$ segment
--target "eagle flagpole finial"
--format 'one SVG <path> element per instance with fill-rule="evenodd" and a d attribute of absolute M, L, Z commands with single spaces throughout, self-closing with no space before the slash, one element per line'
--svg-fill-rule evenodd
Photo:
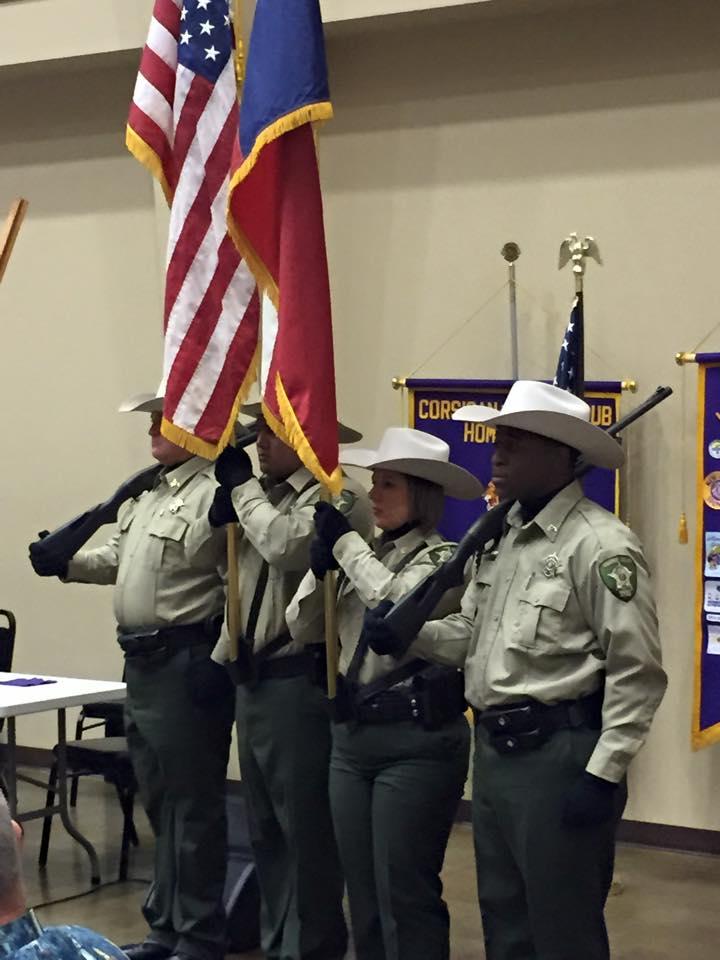
<path fill-rule="evenodd" d="M 567 263 L 572 262 L 572 270 L 575 277 L 576 292 L 582 292 L 584 276 L 586 267 L 585 261 L 589 257 L 595 260 L 599 265 L 603 264 L 597 242 L 591 236 L 580 239 L 577 233 L 573 232 L 561 243 L 559 255 L 558 269 L 562 269 Z"/>

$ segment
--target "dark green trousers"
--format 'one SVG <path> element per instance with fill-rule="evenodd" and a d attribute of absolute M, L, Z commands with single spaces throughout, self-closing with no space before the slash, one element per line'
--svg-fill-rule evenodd
<path fill-rule="evenodd" d="M 140 797 L 155 836 L 154 878 L 142 912 L 151 928 L 151 939 L 201 960 L 211 960 L 224 952 L 225 918 L 222 900 L 226 869 L 227 832 L 225 804 L 225 785 L 233 716 L 233 690 L 210 707 L 200 708 L 192 703 L 185 672 L 191 655 L 209 655 L 208 645 L 180 651 L 164 664 L 153 666 L 138 660 L 126 660 L 127 699 L 126 708 L 126 732 Z"/>
<path fill-rule="evenodd" d="M 449 956 L 449 914 L 442 896 L 440 873 L 451 828 L 466 779 L 469 759 L 470 733 L 466 720 L 461 717 L 438 730 L 430 732 L 411 722 L 356 726 L 341 724 L 334 726 L 330 779 L 330 794 L 335 829 L 347 883 L 357 960 L 446 960 Z"/>
<path fill-rule="evenodd" d="M 497 754 L 482 728 L 476 728 L 473 780 L 473 820 L 479 897 L 488 960 L 608 960 L 610 954 L 603 911 L 613 876 L 615 830 L 627 796 L 624 784 L 617 792 L 617 820 L 595 827 L 571 828 L 562 824 L 562 815 L 568 791 L 584 769 L 598 739 L 598 733 L 585 728 L 558 731 L 540 749 L 512 755 Z"/>
<path fill-rule="evenodd" d="M 347 947 L 347 933 L 342 907 L 344 885 L 332 827 L 328 794 L 328 773 L 331 741 L 329 716 L 325 694 L 303 677 L 264 680 L 255 689 L 239 686 L 237 697 L 237 723 L 240 766 L 248 809 L 251 837 L 261 894 L 261 930 L 263 951 L 269 960 L 341 960 Z"/>

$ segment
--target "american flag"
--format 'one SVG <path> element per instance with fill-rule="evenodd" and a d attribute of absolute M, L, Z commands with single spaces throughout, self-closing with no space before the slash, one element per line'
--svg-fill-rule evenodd
<path fill-rule="evenodd" d="M 584 345 L 583 341 L 584 321 L 582 293 L 578 293 L 574 302 L 561 347 L 555 377 L 553 381 L 554 385 L 577 395 L 582 396 L 584 388 L 584 368 L 583 357 Z"/>
<path fill-rule="evenodd" d="M 230 164 L 239 123 L 235 46 L 228 0 L 156 0 L 129 113 L 126 142 L 129 150 L 159 180 L 171 208 L 164 311 L 165 346 L 163 367 L 164 403 L 162 432 L 173 441 L 212 459 L 229 440 L 241 401 L 256 376 L 259 310 L 255 280 L 227 232 L 226 219 Z"/>

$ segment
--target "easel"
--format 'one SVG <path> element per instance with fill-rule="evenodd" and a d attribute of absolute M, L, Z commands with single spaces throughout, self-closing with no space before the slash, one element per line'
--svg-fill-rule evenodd
<path fill-rule="evenodd" d="M 7 216 L 3 230 L 0 236 L 0 283 L 3 278 L 28 206 L 28 201 L 24 199 L 18 199 L 13 203 Z"/>

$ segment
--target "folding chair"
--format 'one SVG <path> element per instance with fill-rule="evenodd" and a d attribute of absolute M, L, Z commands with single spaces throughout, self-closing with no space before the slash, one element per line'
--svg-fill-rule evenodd
<path fill-rule="evenodd" d="M 7 625 L 0 627 L 0 672 L 11 672 L 13 659 L 16 630 L 16 619 L 13 613 L 7 610 L 0 610 L 0 617 L 2 617 L 7 621 Z M 0 766 L 0 789 L 7 800 L 8 795 L 7 788 L 1 765 Z M 4 725 L 4 718 L 0 718 L 0 733 Z"/>
<path fill-rule="evenodd" d="M 115 787 L 123 816 L 123 823 L 118 878 L 121 882 L 127 879 L 129 852 L 130 845 L 138 846 L 138 841 L 133 818 L 134 803 L 137 787 L 125 737 L 102 737 L 67 742 L 66 755 L 68 776 L 74 778 L 90 775 L 101 776 Z M 53 817 L 48 815 L 43 822 L 43 830 L 38 863 L 41 868 L 46 867 Z M 54 804 L 57 781 L 57 764 L 53 763 L 50 773 L 46 803 L 49 808 Z"/>

